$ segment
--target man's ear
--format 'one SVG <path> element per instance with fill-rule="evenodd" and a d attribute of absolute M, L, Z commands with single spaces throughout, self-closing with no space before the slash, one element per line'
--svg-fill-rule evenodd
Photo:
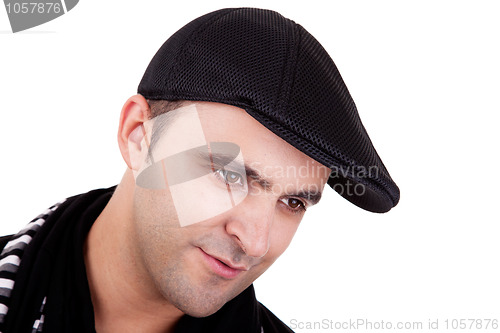
<path fill-rule="evenodd" d="M 150 109 L 146 100 L 143 96 L 138 94 L 131 97 L 126 101 L 121 111 L 118 134 L 118 143 L 122 156 L 128 167 L 133 170 L 138 168 L 134 160 L 136 156 L 145 154 L 140 150 L 145 148 L 141 144 L 145 134 L 143 124 L 145 121 L 149 120 L 150 114 Z"/>

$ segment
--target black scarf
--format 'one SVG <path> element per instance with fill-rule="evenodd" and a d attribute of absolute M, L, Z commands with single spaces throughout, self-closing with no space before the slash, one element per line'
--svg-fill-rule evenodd
<path fill-rule="evenodd" d="M 38 229 L 22 254 L 22 259 L 15 277 L 15 284 L 9 299 L 9 309 L 3 325 L 0 329 L 1 333 L 24 333 L 33 332 L 34 325 L 39 327 L 38 332 L 50 332 L 95 333 L 93 310 L 83 257 L 83 246 L 89 230 L 108 202 L 112 195 L 114 188 L 91 191 L 85 194 L 69 198 L 46 217 L 44 224 Z M 175 332 L 246 332 L 251 333 L 292 332 L 268 310 L 256 300 L 253 285 L 222 307 L 216 314 L 203 318 L 195 318 L 184 315 L 176 326 Z"/>

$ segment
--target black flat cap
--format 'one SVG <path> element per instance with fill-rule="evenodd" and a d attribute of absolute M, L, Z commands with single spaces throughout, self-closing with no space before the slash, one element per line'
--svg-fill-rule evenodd
<path fill-rule="evenodd" d="M 274 133 L 296 148 L 322 164 L 333 170 L 327 183 L 344 197 L 361 208 L 374 212 L 387 212 L 399 202 L 399 190 L 378 155 L 360 119 L 354 102 L 333 61 L 318 41 L 301 26 L 273 11 L 253 8 L 233 8 L 219 10 L 200 17 L 187 24 L 168 39 L 158 51 L 147 68 L 137 91 L 147 99 L 206 101 L 223 103 L 240 107 Z"/>

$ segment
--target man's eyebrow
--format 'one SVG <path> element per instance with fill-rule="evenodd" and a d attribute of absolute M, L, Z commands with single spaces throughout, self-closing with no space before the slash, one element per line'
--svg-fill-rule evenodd
<path fill-rule="evenodd" d="M 252 178 L 252 183 L 256 183 L 261 186 L 265 190 L 271 190 L 273 186 L 273 182 L 269 180 L 264 178 L 260 175 L 259 171 L 253 168 L 246 163 L 242 163 L 234 159 L 234 157 L 227 154 L 219 153 L 215 153 L 211 152 L 208 156 L 202 155 L 204 159 L 212 163 L 216 166 L 224 168 L 226 166 L 231 163 L 239 170 L 245 170 L 246 178 Z"/>
<path fill-rule="evenodd" d="M 234 166 L 239 170 L 245 170 L 246 178 L 251 178 L 253 182 L 257 182 L 260 186 L 266 190 L 272 188 L 273 184 L 272 182 L 268 180 L 263 178 L 258 171 L 247 164 L 239 162 L 233 158 L 235 157 L 228 154 L 218 153 L 210 153 L 206 154 L 202 153 L 200 155 L 208 162 L 213 163 L 214 166 L 224 168 L 230 163 Z"/>
<path fill-rule="evenodd" d="M 304 199 L 310 202 L 310 205 L 314 205 L 318 203 L 321 199 L 322 195 L 321 191 L 313 191 L 315 192 L 302 190 L 294 193 L 286 193 L 286 196 L 291 197 L 295 197 Z M 260 186 L 266 190 L 272 190 L 273 186 L 272 181 L 266 179 L 261 176 L 258 171 L 246 165 L 245 164 L 245 169 L 247 176 L 251 178 L 252 180 L 257 182 Z"/>
<path fill-rule="evenodd" d="M 201 150 L 197 152 L 205 161 L 210 163 L 219 168 L 223 168 L 230 164 L 236 167 L 240 170 L 246 169 L 246 165 L 242 164 L 240 161 L 236 160 L 236 156 L 233 154 L 217 153 Z"/>
<path fill-rule="evenodd" d="M 302 190 L 294 193 L 286 193 L 286 196 L 291 197 L 301 198 L 309 202 L 311 206 L 317 204 L 320 200 L 322 196 L 322 192 L 318 190 L 313 192 L 309 191 Z M 245 164 L 245 171 L 248 178 L 249 176 L 252 180 L 257 182 L 260 186 L 266 190 L 272 190 L 273 186 L 273 182 L 269 180 L 262 177 L 258 171 L 249 166 Z"/>
<path fill-rule="evenodd" d="M 272 190 L 274 183 L 270 180 L 262 177 L 258 170 L 254 169 L 249 165 L 245 163 L 243 164 L 239 161 L 235 160 L 234 157 L 227 154 L 213 153 L 208 155 L 205 154 L 201 154 L 204 159 L 210 162 L 213 162 L 215 166 L 224 167 L 230 163 L 236 164 L 239 170 L 245 169 L 246 177 L 252 179 L 252 182 L 255 182 L 265 190 Z M 303 190 L 293 193 L 286 193 L 286 196 L 293 197 L 301 198 L 310 202 L 311 206 L 317 204 L 320 200 L 322 196 L 322 192 L 318 190 L 319 191 L 308 191 Z"/>
<path fill-rule="evenodd" d="M 252 179 L 252 182 L 255 182 L 261 186 L 264 190 L 271 190 L 273 186 L 273 182 L 269 180 L 262 177 L 259 172 L 246 164 L 245 163 L 245 168 L 246 176 Z"/>

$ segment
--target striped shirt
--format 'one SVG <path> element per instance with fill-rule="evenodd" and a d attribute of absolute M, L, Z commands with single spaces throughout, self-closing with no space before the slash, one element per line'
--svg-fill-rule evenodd
<path fill-rule="evenodd" d="M 5 246 L 0 255 L 0 333 L 2 333 L 2 328 L 4 321 L 9 309 L 10 297 L 15 284 L 15 280 L 17 273 L 20 264 L 26 247 L 31 241 L 36 233 L 42 226 L 46 220 L 65 200 L 64 200 L 51 207 L 41 214 L 15 235 L 11 239 Z M 46 299 L 45 297 L 40 307 L 40 316 L 33 324 L 33 333 L 42 332 L 43 320 L 43 309 Z"/>

